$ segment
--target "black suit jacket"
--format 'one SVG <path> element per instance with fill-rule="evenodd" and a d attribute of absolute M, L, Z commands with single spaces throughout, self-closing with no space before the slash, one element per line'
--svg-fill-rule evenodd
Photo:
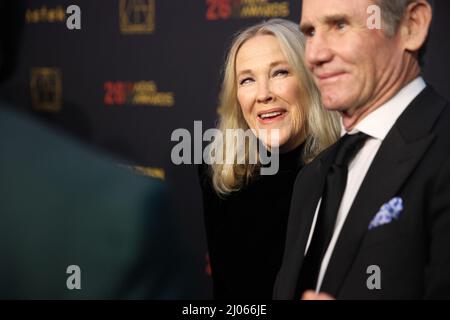
<path fill-rule="evenodd" d="M 429 86 L 421 92 L 400 117 L 387 135 L 375 157 L 353 203 L 340 234 L 325 274 L 321 290 L 341 299 L 450 298 L 450 105 Z M 336 144 L 324 152 L 300 172 L 294 186 L 283 262 L 274 289 L 274 299 L 297 299 L 302 295 L 297 290 L 297 283 L 304 256 L 304 252 L 318 200 L 321 196 L 327 172 L 335 151 Z M 404 208 L 399 219 L 368 231 L 369 224 L 382 205 L 395 197 L 402 197 Z M 381 289 L 368 289 L 367 282 L 372 273 L 368 273 L 367 268 L 372 265 L 379 266 L 381 273 Z"/>
<path fill-rule="evenodd" d="M 195 287 L 202 274 L 196 272 L 191 264 L 194 260 L 183 245 L 186 241 L 174 224 L 177 218 L 169 207 L 169 201 L 165 184 L 158 180 L 133 174 L 130 170 L 119 167 L 115 161 L 38 123 L 31 118 L 0 108 L 0 258 L 0 299 L 109 299 L 114 298 L 161 299 L 194 298 L 199 293 Z M 78 265 L 81 270 L 81 289 L 69 290 L 65 283 L 72 273 L 66 273 L 69 265 Z"/>

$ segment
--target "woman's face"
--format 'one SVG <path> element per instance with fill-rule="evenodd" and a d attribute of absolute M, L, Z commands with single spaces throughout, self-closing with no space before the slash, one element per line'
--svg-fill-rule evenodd
<path fill-rule="evenodd" d="M 241 107 L 245 119 L 249 127 L 255 130 L 258 137 L 268 147 L 276 146 L 275 142 L 270 140 L 271 129 L 279 129 L 279 145 L 281 151 L 290 151 L 304 141 L 304 132 L 303 128 L 305 117 L 300 104 L 300 95 L 299 80 L 293 69 L 288 63 L 281 49 L 277 39 L 271 35 L 258 35 L 246 41 L 239 50 L 236 57 L 237 98 Z M 266 129 L 268 134 L 265 138 L 260 129 Z"/>

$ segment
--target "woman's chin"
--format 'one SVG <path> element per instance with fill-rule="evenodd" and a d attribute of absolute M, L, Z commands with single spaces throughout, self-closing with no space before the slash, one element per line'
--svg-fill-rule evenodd
<path fill-rule="evenodd" d="M 260 140 L 266 148 L 270 150 L 273 148 L 277 148 L 282 149 L 286 142 L 284 139 L 279 141 L 268 141 L 265 139 L 260 139 Z"/>

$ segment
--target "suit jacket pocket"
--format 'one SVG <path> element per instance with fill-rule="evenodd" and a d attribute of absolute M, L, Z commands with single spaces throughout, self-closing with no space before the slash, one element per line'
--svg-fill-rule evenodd
<path fill-rule="evenodd" d="M 399 237 L 404 237 L 405 233 L 402 227 L 402 223 L 401 219 L 399 220 L 395 220 L 387 224 L 381 225 L 377 227 L 367 231 L 363 239 L 362 247 L 372 246 L 381 242 L 390 241 L 395 241 Z"/>

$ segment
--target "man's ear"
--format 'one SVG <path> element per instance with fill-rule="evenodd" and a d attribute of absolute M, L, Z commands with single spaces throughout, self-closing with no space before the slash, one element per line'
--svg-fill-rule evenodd
<path fill-rule="evenodd" d="M 405 50 L 412 52 L 418 52 L 425 42 L 427 38 L 432 18 L 432 9 L 428 1 L 424 0 L 416 0 L 407 6 L 405 14 L 401 24 L 401 35 L 403 39 Z"/>

